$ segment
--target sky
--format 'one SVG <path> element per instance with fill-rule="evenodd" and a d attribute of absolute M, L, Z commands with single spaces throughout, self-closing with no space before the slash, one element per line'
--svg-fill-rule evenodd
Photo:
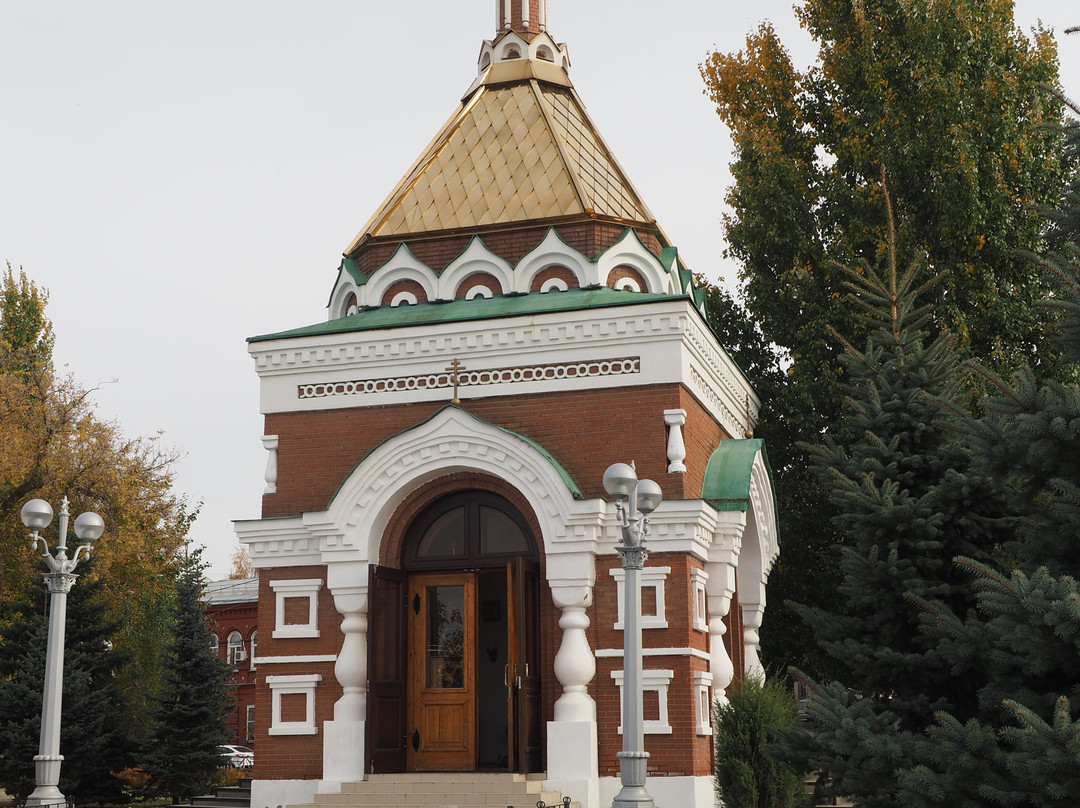
<path fill-rule="evenodd" d="M 96 387 L 97 412 L 130 436 L 156 435 L 183 454 L 176 466 L 176 491 L 203 505 L 190 537 L 206 550 L 213 577 L 225 577 L 237 545 L 231 521 L 259 517 L 266 460 L 255 370 L 244 341 L 250 336 L 321 322 L 342 252 L 452 112 L 474 78 L 481 42 L 495 33 L 492 0 L 308 0 L 93 0 L 0 0 L 0 256 L 50 292 L 48 312 L 56 333 L 55 360 L 88 386 Z M 796 23 L 791 0 L 665 0 L 549 0 L 549 31 L 570 49 L 572 81 L 609 146 L 689 267 L 715 281 L 734 282 L 736 269 L 723 260 L 722 203 L 732 151 L 723 125 L 703 92 L 698 66 L 711 50 L 736 51 L 761 20 L 772 20 L 799 68 L 811 64 L 816 49 Z M 1016 0 L 1017 25 L 1027 31 L 1039 20 L 1057 32 L 1080 23 L 1075 0 Z M 1060 40 L 1062 86 L 1080 97 L 1080 33 Z"/>

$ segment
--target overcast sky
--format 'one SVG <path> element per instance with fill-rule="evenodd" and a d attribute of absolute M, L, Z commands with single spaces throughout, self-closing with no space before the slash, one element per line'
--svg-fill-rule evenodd
<path fill-rule="evenodd" d="M 205 504 L 191 536 L 207 547 L 214 574 L 224 576 L 236 543 L 230 520 L 258 517 L 265 465 L 257 377 L 244 338 L 321 321 L 341 253 L 453 110 L 475 76 L 480 43 L 495 32 L 492 0 L 318 0 L 185 0 L 181 2 L 0 0 L 0 255 L 50 291 L 49 313 L 57 335 L 55 358 L 88 385 L 102 385 L 96 396 L 99 414 L 132 435 L 156 434 L 185 454 L 177 469 L 177 490 Z M 794 22 L 791 0 L 645 2 L 641 0 L 550 0 L 549 31 L 570 47 L 572 80 L 606 140 L 689 266 L 716 281 L 734 273 L 722 260 L 721 204 L 731 152 L 725 130 L 703 93 L 697 67 L 711 49 L 737 50 L 760 19 L 770 18 L 789 44 L 797 67 L 810 63 L 814 50 Z M 1075 0 L 1018 0 L 1016 21 L 1026 30 L 1039 19 L 1057 31 L 1080 23 Z M 1063 85 L 1080 96 L 1080 34 L 1061 42 Z"/>

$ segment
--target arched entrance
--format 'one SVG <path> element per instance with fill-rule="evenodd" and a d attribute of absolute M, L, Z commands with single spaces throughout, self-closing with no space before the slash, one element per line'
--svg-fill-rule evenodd
<path fill-rule="evenodd" d="M 448 495 L 425 507 L 405 530 L 400 571 L 379 567 L 373 571 L 370 656 L 371 686 L 372 764 L 375 771 L 466 771 L 479 770 L 540 771 L 541 761 L 539 651 L 539 570 L 537 546 L 525 518 L 508 500 L 490 491 L 469 490 Z M 399 739 L 404 740 L 404 748 L 392 749 Z"/>

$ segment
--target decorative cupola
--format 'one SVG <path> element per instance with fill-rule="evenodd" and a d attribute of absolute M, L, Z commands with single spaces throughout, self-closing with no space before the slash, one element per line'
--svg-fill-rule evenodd
<path fill-rule="evenodd" d="M 539 62 L 557 65 L 565 71 L 570 65 L 566 44 L 556 43 L 547 32 L 547 0 L 496 0 L 496 38 L 484 42 L 478 59 L 479 79 L 470 91 L 490 77 L 485 75 L 492 65 L 509 62 Z"/>

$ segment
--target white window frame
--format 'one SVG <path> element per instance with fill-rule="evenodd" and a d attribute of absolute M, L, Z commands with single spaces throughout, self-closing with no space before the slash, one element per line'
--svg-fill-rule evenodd
<path fill-rule="evenodd" d="M 704 671 L 694 671 L 693 674 L 696 709 L 696 734 L 700 736 L 713 735 L 712 714 L 713 703 L 711 694 L 713 677 L 711 673 Z"/>
<path fill-rule="evenodd" d="M 251 633 L 249 640 L 250 649 L 249 660 L 249 669 L 255 670 L 256 666 L 256 661 L 257 639 L 258 631 L 256 630 Z"/>
<path fill-rule="evenodd" d="M 647 567 L 640 571 L 641 589 L 651 588 L 655 590 L 656 613 L 651 615 L 641 614 L 641 630 L 667 629 L 665 594 L 666 580 L 671 571 L 671 567 Z M 621 631 L 624 627 L 625 577 L 625 569 L 621 567 L 610 569 L 611 576 L 615 579 L 617 586 L 617 619 L 613 628 Z"/>
<path fill-rule="evenodd" d="M 691 568 L 690 572 L 691 582 L 692 612 L 692 628 L 698 632 L 708 633 L 707 591 L 706 584 L 708 577 L 708 573 L 701 569 Z"/>
<path fill-rule="evenodd" d="M 272 712 L 271 725 L 268 731 L 269 735 L 308 735 L 317 734 L 318 729 L 315 723 L 315 690 L 322 677 L 318 673 L 308 675 L 268 675 L 265 680 L 271 691 L 272 697 Z M 306 698 L 306 717 L 304 721 L 294 722 L 285 722 L 281 719 L 283 694 L 303 694 Z"/>
<path fill-rule="evenodd" d="M 268 582 L 276 594 L 275 611 L 275 628 L 272 635 L 275 638 L 316 638 L 320 636 L 318 624 L 318 595 L 323 585 L 322 579 L 302 579 L 292 580 L 287 579 Z M 309 602 L 308 622 L 303 624 L 285 624 L 285 601 L 289 598 L 307 598 Z"/>
<path fill-rule="evenodd" d="M 656 692 L 658 696 L 659 712 L 658 719 L 643 720 L 644 734 L 661 735 L 669 735 L 674 733 L 669 721 L 668 702 L 668 692 L 670 684 L 674 677 L 674 671 L 666 669 L 643 669 L 641 683 L 641 690 Z M 612 670 L 611 675 L 619 690 L 620 696 L 620 723 L 618 729 L 618 734 L 623 734 L 623 722 L 622 707 L 623 703 L 622 692 L 624 677 L 624 670 Z"/>
<path fill-rule="evenodd" d="M 245 660 L 243 635 L 239 631 L 233 630 L 227 636 L 227 648 L 226 653 L 227 662 L 231 665 L 236 665 Z"/>
<path fill-rule="evenodd" d="M 245 736 L 248 743 L 254 742 L 255 724 L 255 704 L 250 704 L 246 706 L 245 725 Z"/>

